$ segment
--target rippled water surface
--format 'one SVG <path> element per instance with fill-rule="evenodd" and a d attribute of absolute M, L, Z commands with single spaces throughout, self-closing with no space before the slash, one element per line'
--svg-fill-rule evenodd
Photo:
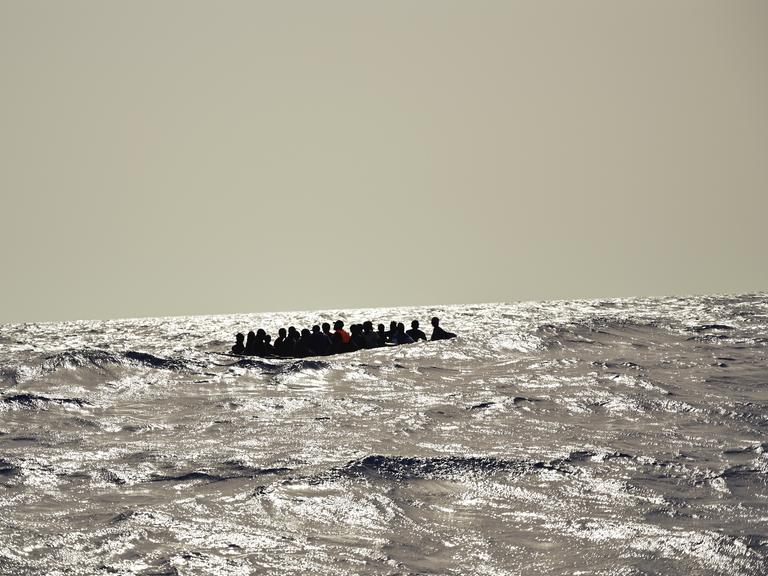
<path fill-rule="evenodd" d="M 768 294 L 740 296 L 557 302 L 129 320 L 0 326 L 0 574 L 315 574 L 320 575 L 501 574 L 768 574 Z M 304 326 L 341 317 L 349 322 L 420 319 L 425 326 L 435 313 L 459 339 L 300 360 L 238 359 L 217 354 L 228 349 L 236 332 L 263 327 L 275 335 L 279 326 Z"/>

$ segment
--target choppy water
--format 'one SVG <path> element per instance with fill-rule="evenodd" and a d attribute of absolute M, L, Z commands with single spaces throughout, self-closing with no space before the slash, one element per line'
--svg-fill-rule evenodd
<path fill-rule="evenodd" d="M 501 574 L 768 574 L 768 294 L 742 296 L 531 303 L 435 308 L 177 318 L 0 326 L 0 574 L 315 574 L 320 575 Z M 304 360 L 238 360 L 213 353 L 229 349 L 234 332 L 263 326 L 274 335 L 280 325 L 304 326 L 339 317 L 352 321 L 426 320 L 437 313 L 459 339 Z"/>

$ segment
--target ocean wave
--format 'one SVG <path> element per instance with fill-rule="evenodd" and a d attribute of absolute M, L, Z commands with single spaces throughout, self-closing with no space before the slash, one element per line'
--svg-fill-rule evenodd
<path fill-rule="evenodd" d="M 430 457 L 392 456 L 376 454 L 349 461 L 345 465 L 331 469 L 327 474 L 319 475 L 313 479 L 319 480 L 337 477 L 377 477 L 400 480 L 444 478 L 448 479 L 467 475 L 488 474 L 499 472 L 515 472 L 522 474 L 548 470 L 569 474 L 573 472 L 575 466 L 588 461 L 601 462 L 620 458 L 634 460 L 634 456 L 618 452 L 603 453 L 585 450 L 571 452 L 566 456 L 550 460 L 507 459 L 490 456 L 446 456 Z"/>
<path fill-rule="evenodd" d="M 176 371 L 193 369 L 201 366 L 199 363 L 175 358 L 163 358 L 149 353 L 130 350 L 122 354 L 123 357 L 132 362 L 149 367 Z"/>
<path fill-rule="evenodd" d="M 224 468 L 231 473 L 200 470 L 193 470 L 173 475 L 154 474 L 150 476 L 149 480 L 153 482 L 175 482 L 173 483 L 201 481 L 208 483 L 226 481 L 236 479 L 254 478 L 258 476 L 277 475 L 284 474 L 291 471 L 289 468 L 278 467 L 270 468 L 260 468 L 243 465 L 231 465 Z"/>
<path fill-rule="evenodd" d="M 20 394 L 4 395 L 2 398 L 2 402 L 7 405 L 26 408 L 46 409 L 49 404 L 66 405 L 72 405 L 81 408 L 94 405 L 90 402 L 80 398 L 64 398 L 48 397 L 31 393 L 18 393 Z"/>
<path fill-rule="evenodd" d="M 204 367 L 203 363 L 181 358 L 165 358 L 151 353 L 133 350 L 121 352 L 115 352 L 96 349 L 72 349 L 44 357 L 38 365 L 10 366 L 4 366 L 0 371 L 0 378 L 13 384 L 45 374 L 51 374 L 61 370 L 68 370 L 95 369 L 99 371 L 105 371 L 115 366 L 138 366 L 175 371 L 189 370 L 194 371 Z"/>
<path fill-rule="evenodd" d="M 81 350 L 70 350 L 62 352 L 46 357 L 40 365 L 40 368 L 43 373 L 49 373 L 54 372 L 60 369 L 75 369 L 85 367 L 95 367 L 101 369 L 108 365 L 121 363 L 121 357 L 116 354 L 102 350 L 92 349 L 85 349 Z"/>
<path fill-rule="evenodd" d="M 300 372 L 308 370 L 320 370 L 330 368 L 330 363 L 318 360 L 308 360 L 304 359 L 295 361 L 289 363 L 275 364 L 261 360 L 248 358 L 241 359 L 226 366 L 248 369 L 257 369 L 268 374 L 284 374 Z"/>
<path fill-rule="evenodd" d="M 726 325 L 720 324 L 704 324 L 700 325 L 697 325 L 685 327 L 687 331 L 691 331 L 699 333 L 702 332 L 714 330 L 734 330 L 734 327 Z"/>

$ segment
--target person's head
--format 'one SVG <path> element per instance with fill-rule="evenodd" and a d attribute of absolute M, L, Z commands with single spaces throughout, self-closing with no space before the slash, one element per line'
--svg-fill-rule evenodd
<path fill-rule="evenodd" d="M 397 322 L 395 321 L 391 321 L 390 324 L 390 330 L 395 331 L 397 328 Z"/>
<path fill-rule="evenodd" d="M 311 334 L 309 329 L 305 328 L 301 330 L 301 333 L 302 337 L 309 337 Z"/>
<path fill-rule="evenodd" d="M 279 333 L 279 337 L 285 338 L 286 336 L 286 329 L 284 328 L 280 328 L 278 332 Z"/>
<path fill-rule="evenodd" d="M 268 344 L 270 343 L 272 339 L 271 335 L 266 335 L 264 339 L 264 341 Z"/>
<path fill-rule="evenodd" d="M 255 333 L 253 331 L 249 331 L 247 335 L 247 340 L 250 341 L 254 340 L 256 337 Z"/>
<path fill-rule="evenodd" d="M 320 332 L 320 326 L 318 325 L 313 325 L 312 329 L 312 333 L 315 334 L 321 333 Z"/>
<path fill-rule="evenodd" d="M 418 320 L 413 320 L 411 323 L 412 330 L 413 329 L 417 329 L 419 328 L 419 324 Z"/>
<path fill-rule="evenodd" d="M 266 333 L 264 329 L 259 328 L 256 333 L 256 335 L 259 339 L 263 339 L 266 335 Z"/>
<path fill-rule="evenodd" d="M 353 335 L 357 335 L 361 332 L 362 328 L 363 327 L 359 324 L 353 324 L 350 328 L 350 330 Z"/>
<path fill-rule="evenodd" d="M 298 332 L 294 326 L 290 326 L 288 329 L 288 333 L 292 335 Z"/>
<path fill-rule="evenodd" d="M 237 333 L 236 336 L 236 341 L 237 343 L 241 343 L 243 342 L 245 338 L 244 334 L 240 333 Z"/>
<path fill-rule="evenodd" d="M 334 322 L 334 328 L 335 330 L 339 330 L 343 328 L 344 324 L 344 322 L 340 320 L 338 320 Z"/>
<path fill-rule="evenodd" d="M 365 321 L 363 324 L 363 328 L 364 332 L 369 333 L 373 331 L 373 326 L 371 321 Z"/>
<path fill-rule="evenodd" d="M 383 323 L 382 325 L 381 323 L 377 325 L 377 328 L 378 332 L 383 332 L 385 331 L 385 327 Z"/>
<path fill-rule="evenodd" d="M 438 317 L 434 317 L 431 319 L 431 323 L 433 327 L 438 327 L 439 323 L 439 319 Z"/>
<path fill-rule="evenodd" d="M 398 334 L 404 334 L 405 331 L 405 327 L 403 323 L 398 323 L 397 326 L 397 330 Z"/>

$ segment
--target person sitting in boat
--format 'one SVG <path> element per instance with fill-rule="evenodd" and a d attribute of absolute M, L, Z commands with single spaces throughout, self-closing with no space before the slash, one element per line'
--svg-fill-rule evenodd
<path fill-rule="evenodd" d="M 323 332 L 322 332 L 319 325 L 314 325 L 312 329 L 312 347 L 317 355 L 329 355 L 331 348 L 331 339 Z M 330 327 L 326 322 L 324 326 Z"/>
<path fill-rule="evenodd" d="M 397 325 L 396 342 L 398 345 L 403 344 L 410 344 L 414 343 L 414 339 L 410 335 L 406 333 L 404 323 L 398 323 Z"/>
<path fill-rule="evenodd" d="M 264 329 L 260 328 L 256 331 L 257 354 L 260 356 L 264 356 L 266 352 L 266 347 L 265 349 L 267 335 Z"/>
<path fill-rule="evenodd" d="M 249 355 L 256 355 L 258 352 L 258 347 L 257 342 L 256 335 L 253 331 L 249 331 L 247 335 L 245 346 L 244 354 Z"/>
<path fill-rule="evenodd" d="M 350 341 L 347 350 L 352 351 L 360 350 L 365 348 L 365 342 L 363 338 L 363 326 L 360 324 L 352 324 L 350 327 Z"/>
<path fill-rule="evenodd" d="M 439 321 L 440 321 L 438 317 L 434 317 L 430 320 L 433 327 L 433 331 L 430 340 L 433 341 L 454 338 L 456 337 L 456 334 L 446 331 L 439 326 Z"/>
<path fill-rule="evenodd" d="M 387 342 L 387 335 L 384 324 L 379 323 L 377 327 L 377 335 L 379 339 L 379 343 L 378 346 L 385 346 Z"/>
<path fill-rule="evenodd" d="M 263 341 L 263 355 L 267 357 L 275 356 L 275 351 L 274 347 L 271 342 L 272 338 L 270 334 L 266 334 Z"/>
<path fill-rule="evenodd" d="M 343 329 L 344 324 L 342 320 L 337 320 L 334 324 L 334 330 L 332 344 L 332 353 L 341 353 L 347 351 L 347 348 L 350 341 L 350 334 Z"/>
<path fill-rule="evenodd" d="M 236 343 L 232 346 L 231 350 L 233 354 L 244 354 L 245 350 L 244 340 L 245 336 L 241 333 L 236 333 Z"/>
<path fill-rule="evenodd" d="M 363 324 L 363 332 L 362 336 L 365 348 L 368 349 L 379 347 L 381 345 L 380 342 L 379 335 L 373 331 L 373 325 L 371 321 L 365 321 Z"/>
<path fill-rule="evenodd" d="M 300 334 L 297 329 L 293 326 L 289 326 L 288 330 L 287 337 L 284 348 L 286 357 L 292 357 L 296 355 L 296 350 L 298 343 L 300 339 Z"/>
<path fill-rule="evenodd" d="M 314 356 L 315 352 L 311 346 L 312 342 L 311 334 L 308 328 L 301 329 L 300 337 L 296 345 L 294 355 L 297 357 L 303 357 Z"/>
<path fill-rule="evenodd" d="M 331 331 L 331 327 L 329 323 L 328 322 L 324 322 L 321 326 L 323 334 L 328 338 L 329 342 L 333 343 L 333 334 Z"/>
<path fill-rule="evenodd" d="M 273 346 L 275 353 L 279 356 L 286 356 L 285 350 L 287 337 L 287 332 L 285 328 L 280 328 L 278 332 L 278 337 L 275 341 Z"/>
<path fill-rule="evenodd" d="M 414 340 L 412 341 L 416 342 L 422 340 L 426 341 L 427 339 L 425 333 L 419 329 L 419 324 L 418 320 L 413 320 L 411 323 L 411 329 L 405 332 Z"/>
<path fill-rule="evenodd" d="M 397 344 L 397 321 L 391 321 L 389 326 L 389 330 L 386 332 L 386 336 L 387 340 L 385 341 L 389 344 Z"/>

